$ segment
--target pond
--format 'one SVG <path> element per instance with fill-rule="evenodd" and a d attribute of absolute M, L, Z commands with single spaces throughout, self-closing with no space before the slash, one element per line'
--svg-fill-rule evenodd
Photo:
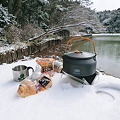
<path fill-rule="evenodd" d="M 97 69 L 101 70 L 99 71 L 104 71 L 106 73 L 116 77 L 120 78 L 120 34 L 98 34 L 94 35 L 93 33 L 92 38 L 92 40 L 95 42 L 97 57 L 96 56 L 97 60 Z M 75 50 L 75 49 L 84 51 L 93 52 L 93 48 L 91 43 L 90 42 L 82 41 L 77 41 L 73 43 L 71 48 L 73 49 L 71 50 Z"/>

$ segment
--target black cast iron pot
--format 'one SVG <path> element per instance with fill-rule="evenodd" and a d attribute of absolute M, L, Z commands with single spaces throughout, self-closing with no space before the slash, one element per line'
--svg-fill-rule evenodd
<path fill-rule="evenodd" d="M 77 77 L 84 76 L 89 76 L 95 73 L 96 71 L 96 54 L 88 53 L 90 52 L 86 52 L 80 51 L 82 52 L 69 52 L 64 55 L 63 56 L 63 71 L 64 71 L 69 74 Z"/>
<path fill-rule="evenodd" d="M 90 79 L 95 77 L 96 73 L 96 55 L 94 43 L 91 39 L 87 38 L 87 41 L 88 40 L 92 42 L 93 43 L 94 53 L 87 52 L 81 51 L 77 51 L 77 50 L 73 52 L 69 52 L 65 54 L 62 56 L 63 60 L 63 71 L 70 75 L 77 77 L 81 79 L 83 78 Z M 93 80 L 90 80 L 89 84 L 90 82 L 90 85 Z M 68 46 L 68 43 L 72 40 L 70 39 L 67 44 Z M 77 38 L 78 40 L 78 37 L 73 38 L 75 39 Z M 85 40 L 86 38 L 82 37 L 82 39 L 84 38 Z"/>

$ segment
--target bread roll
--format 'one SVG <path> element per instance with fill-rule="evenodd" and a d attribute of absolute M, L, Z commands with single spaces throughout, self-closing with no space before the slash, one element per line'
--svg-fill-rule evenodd
<path fill-rule="evenodd" d="M 25 97 L 36 94 L 37 92 L 36 91 L 36 87 L 34 83 L 32 81 L 28 80 L 23 80 L 19 86 L 17 92 L 19 96 L 24 97 Z"/>

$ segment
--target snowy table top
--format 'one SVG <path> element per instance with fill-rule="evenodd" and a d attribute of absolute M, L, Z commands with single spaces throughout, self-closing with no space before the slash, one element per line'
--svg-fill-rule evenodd
<path fill-rule="evenodd" d="M 37 94 L 24 98 L 19 97 L 17 94 L 17 90 L 20 83 L 21 82 L 14 82 L 13 79 L 12 72 L 12 68 L 17 65 L 21 65 L 32 66 L 34 69 L 36 65 L 35 59 L 31 59 L 33 60 L 24 61 L 20 61 L 10 64 L 6 64 L 0 65 L 0 78 L 1 76 L 0 83 L 0 120 L 119 120 L 120 118 L 120 79 L 112 77 L 113 76 L 102 75 L 102 73 L 99 74 L 96 78 L 93 83 L 93 85 L 81 85 L 78 83 L 69 78 L 65 75 L 61 75 L 61 73 L 55 73 L 54 77 L 52 77 L 53 84 L 52 87 L 45 91 L 40 92 Z"/>

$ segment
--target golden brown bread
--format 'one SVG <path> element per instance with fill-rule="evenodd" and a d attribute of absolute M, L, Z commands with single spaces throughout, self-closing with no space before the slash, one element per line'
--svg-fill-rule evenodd
<path fill-rule="evenodd" d="M 33 82 L 29 80 L 23 80 L 19 86 L 17 91 L 18 95 L 22 97 L 26 97 L 32 95 L 33 95 L 41 91 L 42 91 L 46 90 L 52 86 L 52 80 L 51 80 L 49 75 L 48 74 L 44 74 L 42 75 L 37 79 Z"/>
<path fill-rule="evenodd" d="M 36 94 L 37 92 L 36 93 L 36 88 L 35 84 L 31 81 L 27 80 L 23 80 L 19 86 L 17 92 L 19 96 L 24 97 L 25 97 Z"/>

